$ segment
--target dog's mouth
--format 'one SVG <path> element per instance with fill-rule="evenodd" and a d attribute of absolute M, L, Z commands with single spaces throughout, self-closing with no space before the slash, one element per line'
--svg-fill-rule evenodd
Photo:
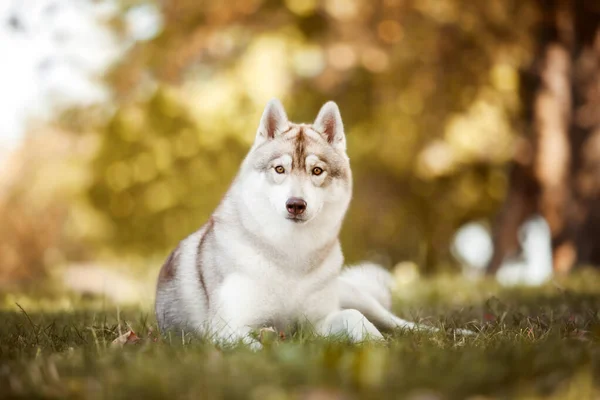
<path fill-rule="evenodd" d="M 286 218 L 286 219 L 292 221 L 290 222 L 301 224 L 306 222 L 307 220 L 301 216 L 300 216 L 289 214 Z"/>

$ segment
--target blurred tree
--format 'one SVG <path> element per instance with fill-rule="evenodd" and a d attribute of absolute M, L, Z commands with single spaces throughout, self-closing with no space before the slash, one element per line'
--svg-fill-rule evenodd
<path fill-rule="evenodd" d="M 105 127 L 104 140 L 93 165 L 94 170 L 103 172 L 95 175 L 90 191 L 92 203 L 102 211 L 110 213 L 113 224 L 111 244 L 115 249 L 144 254 L 151 254 L 155 248 L 162 249 L 167 242 L 184 237 L 195 230 L 209 217 L 213 207 L 218 203 L 229 183 L 218 176 L 232 177 L 235 172 L 236 165 L 246 151 L 236 140 L 226 140 L 215 149 L 210 149 L 210 142 L 203 131 L 198 131 L 187 112 L 167 90 L 158 89 L 143 106 L 133 104 L 121 107 Z"/>
<path fill-rule="evenodd" d="M 165 251 L 205 221 L 226 189 L 253 137 L 263 105 L 272 96 L 282 97 L 293 121 L 312 121 L 321 103 L 330 99 L 339 102 L 346 125 L 355 178 L 355 198 L 341 236 L 349 262 L 379 253 L 386 260 L 412 259 L 428 270 L 449 261 L 448 244 L 455 229 L 467 220 L 489 217 L 504 197 L 506 183 L 504 167 L 511 155 L 515 134 L 513 127 L 519 121 L 518 68 L 531 60 L 531 26 L 537 15 L 533 2 L 520 0 L 473 2 L 454 0 L 429 1 L 305 0 L 224 2 L 219 1 L 170 0 L 161 3 L 162 29 L 154 39 L 136 42 L 122 61 L 108 75 L 108 83 L 113 90 L 116 112 L 97 128 L 102 143 L 93 167 L 89 195 L 96 208 L 106 217 L 115 232 L 104 244 L 117 251 L 144 254 Z M 134 8 L 155 2 L 121 1 L 125 16 Z M 124 30 L 118 20 L 114 27 Z"/>
<path fill-rule="evenodd" d="M 600 232 L 600 18 L 600 3 L 583 0 L 536 0 L 541 16 L 534 32 L 537 48 L 533 62 L 522 73 L 521 98 L 524 106 L 523 121 L 524 140 L 514 159 L 508 195 L 495 225 L 495 251 L 487 271 L 494 274 L 505 258 L 518 252 L 517 232 L 520 225 L 532 214 L 539 213 L 546 219 L 551 231 L 555 272 L 567 272 L 576 264 L 600 264 L 600 243 L 597 239 Z"/>
<path fill-rule="evenodd" d="M 63 263 L 67 259 L 71 261 L 81 260 L 94 256 L 84 244 L 90 230 L 98 232 L 101 224 L 93 220 L 91 208 L 85 200 L 84 190 L 89 183 L 88 167 L 95 152 L 95 142 L 88 134 L 75 136 L 53 126 L 47 126 L 28 135 L 20 149 L 10 154 L 7 160 L 3 160 L 0 178 L 0 218 L 2 222 L 0 229 L 0 289 L 15 282 L 24 283 L 39 282 L 48 273 L 48 267 Z M 88 225 L 93 221 L 93 229 Z"/>

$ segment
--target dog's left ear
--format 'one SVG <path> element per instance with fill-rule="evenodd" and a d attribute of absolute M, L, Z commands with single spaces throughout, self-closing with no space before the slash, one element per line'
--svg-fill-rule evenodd
<path fill-rule="evenodd" d="M 313 128 L 324 136 L 329 143 L 336 148 L 342 151 L 346 151 L 346 142 L 341 114 L 336 103 L 332 101 L 329 101 L 322 106 L 313 124 Z"/>

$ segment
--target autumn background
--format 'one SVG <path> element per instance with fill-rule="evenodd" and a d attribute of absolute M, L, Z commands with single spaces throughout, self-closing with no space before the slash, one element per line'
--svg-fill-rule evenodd
<path fill-rule="evenodd" d="M 263 107 L 271 97 L 280 97 L 293 121 L 311 122 L 324 101 L 335 100 L 341 109 L 354 176 L 354 198 L 341 234 L 346 261 L 374 260 L 395 271 L 399 282 L 412 282 L 420 276 L 493 276 L 500 268 L 542 269 L 535 280 L 514 279 L 510 282 L 538 284 L 586 269 L 586 293 L 597 293 L 595 268 L 600 262 L 600 3 L 589 0 L 435 0 L 201 0 L 4 0 L 0 5 L 0 289 L 4 307 L 27 304 L 39 308 L 66 293 L 101 298 L 119 303 L 138 302 L 150 308 L 158 268 L 175 244 L 204 223 L 229 185 L 252 142 Z M 443 290 L 464 301 L 470 295 L 454 280 Z M 533 220 L 536 242 L 529 247 L 522 230 Z M 465 225 L 472 228 L 457 247 L 456 235 Z M 583 302 L 597 305 L 598 295 Z"/>
<path fill-rule="evenodd" d="M 262 108 L 270 97 L 281 97 L 293 121 L 312 121 L 320 105 L 331 98 L 339 104 L 344 118 L 355 177 L 355 197 L 341 236 L 348 262 L 371 258 L 389 267 L 406 260 L 415 262 L 421 272 L 458 269 L 450 250 L 453 235 L 461 225 L 476 220 L 496 229 L 494 270 L 506 256 L 518 253 L 517 227 L 535 213 L 543 215 L 552 233 L 556 268 L 563 272 L 577 265 L 599 262 L 594 228 L 598 213 L 598 62 L 598 7 L 594 2 L 526 1 L 362 1 L 358 0 L 214 1 L 57 1 L 4 2 L 2 31 L 6 57 L 3 141 L 0 208 L 1 215 L 0 282 L 6 284 L 39 281 L 53 271 L 80 262 L 136 264 L 154 271 L 169 249 L 204 222 L 228 187 L 253 138 Z M 20 95 L 18 80 L 29 83 Z"/>

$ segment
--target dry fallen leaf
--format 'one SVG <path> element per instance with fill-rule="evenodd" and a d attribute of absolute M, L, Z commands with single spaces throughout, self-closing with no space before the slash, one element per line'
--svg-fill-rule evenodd
<path fill-rule="evenodd" d="M 122 347 L 127 344 L 134 344 L 140 341 L 140 338 L 136 335 L 134 331 L 131 330 L 119 336 L 111 343 L 111 347 Z"/>

